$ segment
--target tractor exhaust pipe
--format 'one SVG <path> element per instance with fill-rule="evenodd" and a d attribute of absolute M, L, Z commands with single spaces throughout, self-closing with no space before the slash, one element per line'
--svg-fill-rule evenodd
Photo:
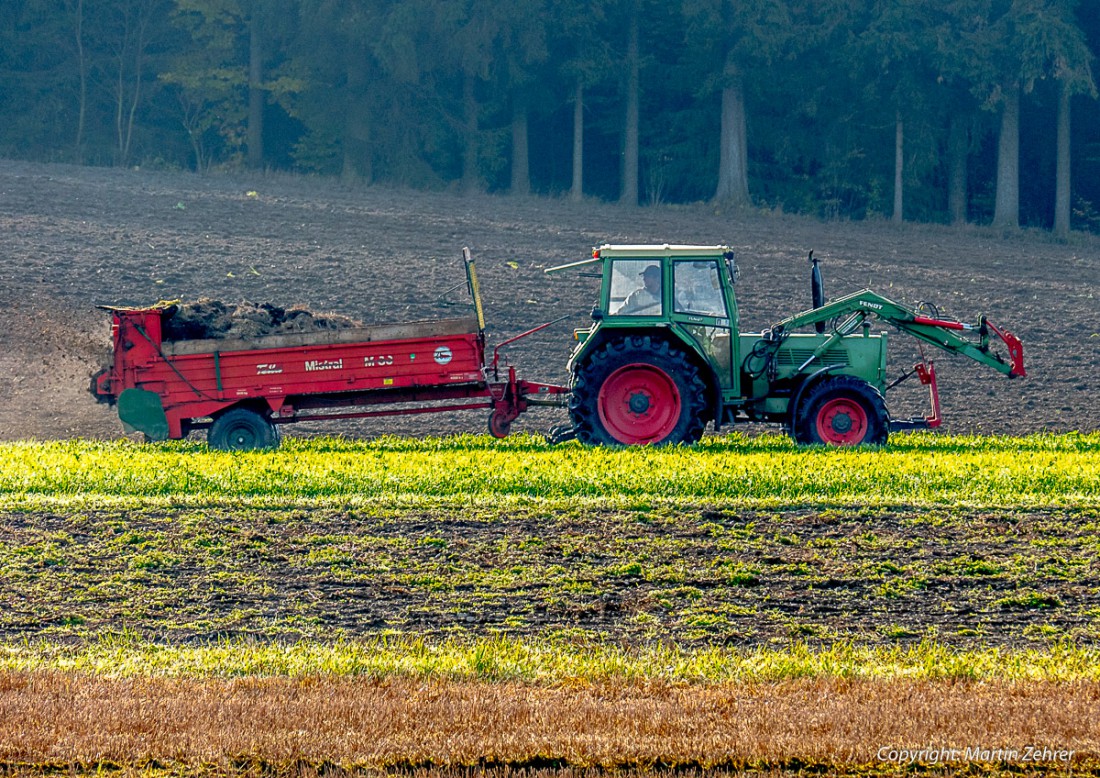
<path fill-rule="evenodd" d="M 811 273 L 811 282 L 812 308 L 815 309 L 821 308 L 825 303 L 825 298 L 823 285 L 823 281 L 818 261 L 813 255 L 813 250 L 810 250 L 808 258 L 812 266 Z M 824 333 L 825 329 L 825 322 L 815 322 L 815 328 L 818 333 Z"/>

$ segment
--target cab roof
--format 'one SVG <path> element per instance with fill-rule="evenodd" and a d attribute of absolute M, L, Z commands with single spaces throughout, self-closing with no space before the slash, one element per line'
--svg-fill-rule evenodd
<path fill-rule="evenodd" d="M 720 245 L 697 245 L 651 244 L 623 245 L 604 244 L 593 250 L 593 256 L 597 258 L 636 257 L 671 257 L 680 256 L 689 257 L 712 256 L 723 256 L 731 251 L 728 246 Z"/>
<path fill-rule="evenodd" d="M 621 245 L 605 244 L 592 249 L 592 258 L 544 269 L 545 273 L 549 274 L 599 263 L 605 259 L 619 258 L 704 257 L 732 257 L 732 250 L 726 245 L 710 245 L 638 244 Z"/>

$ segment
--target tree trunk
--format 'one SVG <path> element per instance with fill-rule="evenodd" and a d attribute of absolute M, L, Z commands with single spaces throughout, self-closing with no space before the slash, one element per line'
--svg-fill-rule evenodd
<path fill-rule="evenodd" d="M 116 146 L 115 152 L 116 160 L 116 165 L 122 166 L 126 165 L 123 119 L 125 113 L 126 97 L 126 79 L 125 75 L 126 59 L 126 50 L 125 45 L 128 41 L 124 40 L 118 58 L 118 66 L 116 90 L 115 111 Z"/>
<path fill-rule="evenodd" d="M 526 99 L 517 91 L 513 101 L 511 191 L 512 195 L 528 195 L 530 191 L 529 158 L 528 141 L 528 117 Z"/>
<path fill-rule="evenodd" d="M 195 172 L 202 173 L 207 169 L 207 157 L 202 139 L 202 123 L 200 118 L 203 106 L 196 105 L 188 100 L 186 93 L 180 90 L 177 95 L 182 117 L 181 122 L 187 133 L 195 158 Z"/>
<path fill-rule="evenodd" d="M 900 224 L 904 221 L 903 210 L 904 180 L 904 125 L 900 110 L 896 113 L 895 140 L 895 161 L 893 206 L 892 223 Z"/>
<path fill-rule="evenodd" d="M 967 125 L 964 120 L 953 116 L 950 121 L 948 133 L 948 208 L 952 224 L 965 224 L 967 219 L 968 172 L 967 168 L 969 143 Z"/>
<path fill-rule="evenodd" d="M 478 166 L 479 159 L 478 138 L 479 129 L 478 114 L 478 108 L 475 90 L 475 74 L 469 70 L 463 70 L 463 106 L 464 122 L 462 166 L 462 189 L 468 192 L 479 191 L 481 187 Z"/>
<path fill-rule="evenodd" d="M 1018 84 L 1013 84 L 1006 92 L 1002 116 L 998 152 L 995 210 L 992 225 L 999 228 L 1017 228 L 1019 224 L 1019 130 L 1020 88 Z"/>
<path fill-rule="evenodd" d="M 721 101 L 719 173 L 714 200 L 738 206 L 748 205 L 750 201 L 747 176 L 747 126 L 743 82 L 739 74 L 722 90 Z"/>
<path fill-rule="evenodd" d="M 578 81 L 575 87 L 573 121 L 573 138 L 572 179 L 570 197 L 571 201 L 580 202 L 583 198 L 583 151 L 584 129 L 583 117 L 584 107 L 584 84 Z"/>
<path fill-rule="evenodd" d="M 1056 198 L 1055 202 L 1054 235 L 1058 240 L 1065 240 L 1069 237 L 1071 225 L 1071 130 L 1070 126 L 1071 112 L 1071 97 L 1067 83 L 1063 83 L 1060 90 L 1057 121 Z"/>
<path fill-rule="evenodd" d="M 622 185 L 619 204 L 630 206 L 638 206 L 639 172 L 639 122 L 640 78 L 639 11 L 637 0 L 633 6 L 629 23 L 627 58 L 628 70 L 626 86 L 623 149 Z"/>
<path fill-rule="evenodd" d="M 371 183 L 373 179 L 373 163 L 372 132 L 368 77 L 366 70 L 367 54 L 360 50 L 354 50 L 348 54 L 346 68 L 347 86 L 343 136 L 343 154 L 342 177 L 347 181 Z"/>
<path fill-rule="evenodd" d="M 75 142 L 75 164 L 83 164 L 84 150 L 84 139 L 87 111 L 87 65 L 83 42 L 83 0 L 77 0 L 75 8 L 75 34 L 77 50 L 79 79 L 78 118 Z"/>
<path fill-rule="evenodd" d="M 126 17 L 118 52 L 118 65 L 115 107 L 116 143 L 116 165 L 125 166 L 129 164 L 137 108 L 142 98 L 142 81 L 145 25 L 147 21 L 142 8 L 138 8 L 136 18 Z M 131 65 L 133 69 L 132 75 L 128 75 Z M 132 90 L 129 86 L 132 77 Z"/>
<path fill-rule="evenodd" d="M 371 128 L 369 120 L 365 116 L 367 112 L 361 104 L 348 106 L 345 124 L 343 143 L 343 159 L 341 177 L 347 182 L 363 182 L 369 184 L 373 182 L 373 157 L 371 145 Z"/>
<path fill-rule="evenodd" d="M 125 144 L 123 149 L 124 159 L 128 164 L 131 155 L 133 134 L 136 121 L 137 110 L 142 98 L 145 34 L 148 21 L 143 7 L 139 12 L 136 47 L 134 59 L 134 86 L 132 100 L 130 104 L 125 135 Z"/>
<path fill-rule="evenodd" d="M 261 22 L 258 4 L 254 1 L 250 20 L 249 37 L 249 96 L 247 138 L 247 163 L 250 168 L 259 168 L 263 166 L 264 155 L 263 142 L 263 113 L 265 101 L 265 94 L 262 88 L 263 78 L 263 55 Z"/>

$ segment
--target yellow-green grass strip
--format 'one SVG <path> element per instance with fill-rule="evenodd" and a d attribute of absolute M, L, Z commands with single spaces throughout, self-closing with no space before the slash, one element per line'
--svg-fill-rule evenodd
<path fill-rule="evenodd" d="M 552 446 L 531 435 L 500 441 L 483 436 L 417 439 L 383 438 L 367 442 L 335 439 L 289 440 L 275 452 L 222 453 L 197 443 L 139 444 L 128 442 L 26 442 L 0 445 L 0 507 L 23 508 L 54 504 L 151 505 L 362 505 L 382 501 L 389 505 L 531 502 L 553 505 L 589 501 L 619 506 L 643 505 L 661 501 L 756 506 L 841 505 L 1100 506 L 1100 433 L 1012 438 L 898 435 L 883 449 L 798 448 L 780 435 L 749 437 L 737 434 L 706 439 L 695 447 L 588 448 L 575 443 Z"/>
<path fill-rule="evenodd" d="M 796 643 L 780 648 L 762 647 L 747 649 L 712 647 L 692 649 L 654 643 L 631 649 L 610 642 L 498 637 L 430 642 L 405 636 L 328 643 L 316 642 L 279 643 L 236 640 L 200 645 L 157 644 L 123 636 L 77 646 L 42 642 L 0 644 L 0 672 L 57 671 L 115 677 L 303 677 L 322 676 L 530 682 L 540 684 L 596 682 L 709 684 L 735 682 L 775 682 L 804 678 L 1008 681 L 1100 681 L 1100 648 L 1064 642 L 1029 649 L 957 649 L 930 641 L 908 646 L 862 646 L 844 642 L 822 647 Z"/>

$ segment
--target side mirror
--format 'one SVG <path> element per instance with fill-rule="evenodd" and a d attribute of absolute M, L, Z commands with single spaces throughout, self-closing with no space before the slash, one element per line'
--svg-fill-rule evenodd
<path fill-rule="evenodd" d="M 594 306 L 591 312 L 591 318 L 595 321 L 601 321 L 604 317 L 604 311 L 597 306 Z"/>
<path fill-rule="evenodd" d="M 729 251 L 724 254 L 724 258 L 726 262 L 726 267 L 728 276 L 730 283 L 736 285 L 739 277 L 739 269 L 736 263 L 734 252 Z"/>

